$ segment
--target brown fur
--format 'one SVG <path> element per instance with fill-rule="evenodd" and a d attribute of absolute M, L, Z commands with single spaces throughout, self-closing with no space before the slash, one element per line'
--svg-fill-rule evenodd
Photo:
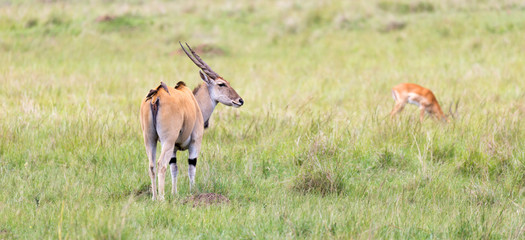
<path fill-rule="evenodd" d="M 149 116 L 151 113 L 147 109 L 147 103 L 150 102 L 150 105 L 157 102 L 160 106 L 158 111 L 160 122 L 174 123 L 174 122 L 179 120 L 184 124 L 181 124 L 181 129 L 183 133 L 178 139 L 177 143 L 181 143 L 180 139 L 185 140 L 195 127 L 196 123 L 203 123 L 202 116 L 200 109 L 191 91 L 183 83 L 176 88 L 166 87 L 167 90 L 161 91 L 158 91 L 150 97 L 145 99 L 141 107 L 141 120 L 145 121 L 142 123 L 143 130 L 154 127 L 150 122 Z M 161 128 L 166 129 L 174 128 L 169 124 L 165 124 L 169 126 L 161 126 Z M 174 95 L 170 94 L 171 91 Z M 185 113 L 180 113 L 182 111 Z"/>
<path fill-rule="evenodd" d="M 185 82 L 181 81 L 180 81 L 176 84 L 175 89 L 177 89 L 181 86 L 186 86 Z"/>
<path fill-rule="evenodd" d="M 164 89 L 169 95 L 169 92 L 166 84 L 162 82 L 161 82 L 159 86 L 155 89 L 151 89 L 144 101 L 150 100 L 151 113 L 152 113 L 152 120 L 153 126 L 156 130 L 157 117 L 158 113 L 159 102 L 157 97 L 153 100 L 151 100 L 156 94 L 157 94 L 160 89 Z"/>
<path fill-rule="evenodd" d="M 159 103 L 158 98 L 153 101 L 150 101 L 150 105 L 152 114 L 152 121 L 154 129 L 156 129 L 156 125 L 158 112 Z"/>
<path fill-rule="evenodd" d="M 204 122 L 201 111 L 194 96 L 189 88 L 180 83 L 177 88 L 167 87 L 159 87 L 156 92 L 145 98 L 141 106 L 141 125 L 147 152 L 150 159 L 150 177 L 152 177 L 154 197 L 156 197 L 155 170 L 155 154 L 157 141 L 160 141 L 162 145 L 162 151 L 157 164 L 158 168 L 159 188 L 159 192 L 161 199 L 163 198 L 165 173 L 170 159 L 176 145 L 179 146 L 179 150 L 185 150 L 191 147 L 195 148 L 199 151 L 204 129 Z M 154 115 L 151 106 L 157 104 L 157 116 Z"/>
<path fill-rule="evenodd" d="M 448 121 L 447 117 L 444 115 L 442 110 L 435 96 L 432 91 L 419 85 L 411 83 L 403 83 L 396 86 L 392 88 L 392 94 L 396 103 L 394 107 L 391 112 L 391 117 L 392 117 L 399 112 L 402 111 L 405 105 L 410 102 L 419 104 L 420 110 L 420 121 L 424 121 L 424 113 L 426 112 L 437 120 L 441 120 Z"/>
<path fill-rule="evenodd" d="M 155 89 L 151 89 L 147 95 L 145 99 L 146 100 L 148 100 L 152 98 L 161 88 L 163 89 L 170 94 L 168 90 L 167 85 L 165 83 L 161 82 L 159 86 Z M 183 81 L 182 83 L 184 84 Z"/>
<path fill-rule="evenodd" d="M 153 199 L 157 199 L 156 172 L 156 145 L 159 140 L 162 145 L 161 154 L 158 161 L 158 175 L 159 197 L 162 201 L 164 194 L 165 174 L 169 163 L 172 173 L 172 195 L 178 191 L 176 186 L 178 170 L 177 163 L 170 159 L 176 159 L 176 151 L 181 150 L 189 150 L 188 164 L 189 162 L 188 174 L 190 181 L 190 192 L 194 181 L 197 158 L 200 150 L 204 128 L 208 126 L 208 121 L 215 107 L 219 102 L 228 106 L 239 107 L 243 105 L 244 101 L 230 85 L 227 81 L 223 79 L 216 73 L 186 44 L 191 53 L 187 52 L 179 41 L 183 50 L 187 55 L 202 71 L 198 72 L 205 85 L 201 84 L 192 93 L 183 81 L 178 82 L 174 88 L 168 87 L 163 83 L 154 90 L 151 90 L 142 103 L 140 111 L 140 119 L 149 165 L 148 170 L 152 184 Z"/>

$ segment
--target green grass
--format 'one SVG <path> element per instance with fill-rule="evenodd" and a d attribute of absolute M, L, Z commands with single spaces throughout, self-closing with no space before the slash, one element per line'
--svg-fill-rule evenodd
<path fill-rule="evenodd" d="M 378 1 L 319 2 L 315 1 L 200 1 L 196 2 L 130 1 L 125 2 L 29 1 L 0 1 L 0 197 L 0 239 L 68 238 L 95 239 L 194 238 L 217 239 L 347 238 L 446 239 L 520 239 L 525 237 L 525 93 L 523 82 L 525 74 L 525 5 L 519 1 Z M 179 40 L 194 46 L 208 44 L 223 50 L 224 54 L 203 54 L 203 59 L 230 82 L 246 102 L 242 108 L 217 107 L 204 138 L 196 176 L 198 192 L 223 194 L 231 200 L 228 204 L 194 207 L 183 202 L 190 195 L 187 176 L 187 152 L 179 153 L 179 196 L 168 195 L 166 202 L 152 202 L 148 188 L 150 183 L 138 116 L 140 100 L 162 80 L 172 86 L 182 80 L 192 87 L 200 83 L 196 67 L 184 56 L 177 54 Z M 394 122 L 387 117 L 393 104 L 389 89 L 400 82 L 415 82 L 432 89 L 444 109 L 459 99 L 458 118 L 448 125 L 429 120 L 419 124 L 417 107 L 409 106 Z M 96 19 L 105 15 L 116 17 L 111 21 L 101 22 Z M 172 187 L 167 176 L 167 190 Z"/>

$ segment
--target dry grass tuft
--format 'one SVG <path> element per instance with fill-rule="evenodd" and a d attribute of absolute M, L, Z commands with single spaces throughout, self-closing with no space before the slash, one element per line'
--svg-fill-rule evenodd
<path fill-rule="evenodd" d="M 298 161 L 301 168 L 299 175 L 295 179 L 292 189 L 302 193 L 315 193 L 323 195 L 341 193 L 344 189 L 344 184 L 333 167 L 335 163 L 333 159 L 337 157 L 335 146 L 325 135 L 321 133 L 314 139 L 310 145 L 309 150 L 304 156 L 300 157 Z"/>
<path fill-rule="evenodd" d="M 344 188 L 344 184 L 338 177 L 335 173 L 326 169 L 312 169 L 312 171 L 303 171 L 296 179 L 292 188 L 297 191 L 305 194 L 310 193 L 315 193 L 320 194 L 324 196 L 330 194 L 337 194 L 342 192 Z"/>

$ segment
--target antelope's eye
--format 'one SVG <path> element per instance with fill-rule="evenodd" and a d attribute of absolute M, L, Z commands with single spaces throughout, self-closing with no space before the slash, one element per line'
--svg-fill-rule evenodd
<path fill-rule="evenodd" d="M 224 83 L 219 83 L 218 85 L 221 87 L 225 87 L 227 85 Z"/>

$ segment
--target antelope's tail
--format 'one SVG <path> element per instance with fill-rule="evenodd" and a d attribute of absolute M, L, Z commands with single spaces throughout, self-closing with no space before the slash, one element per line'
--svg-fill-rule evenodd
<path fill-rule="evenodd" d="M 158 111 L 159 105 L 159 98 L 156 98 L 150 102 L 151 111 L 152 113 L 152 117 L 153 127 L 157 133 L 158 134 L 156 126 L 157 120 Z"/>
<path fill-rule="evenodd" d="M 157 133 L 158 134 L 156 126 L 157 124 L 157 118 L 159 106 L 159 96 L 155 97 L 160 89 L 164 89 L 168 94 L 169 95 L 171 95 L 166 84 L 162 82 L 161 82 L 159 86 L 155 89 L 151 89 L 147 96 L 145 101 L 151 100 L 150 105 L 151 110 L 152 114 L 153 127 Z"/>

